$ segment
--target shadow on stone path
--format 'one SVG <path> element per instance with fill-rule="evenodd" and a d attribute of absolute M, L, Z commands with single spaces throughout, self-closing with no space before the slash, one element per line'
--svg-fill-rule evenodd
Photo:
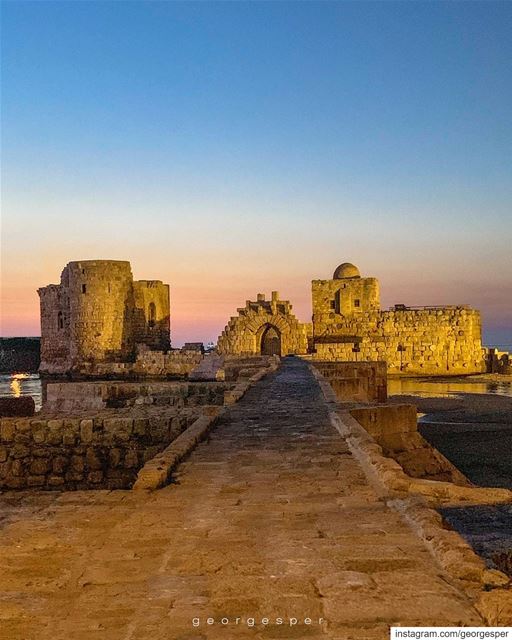
<path fill-rule="evenodd" d="M 0 498 L 9 515 L 1 530 L 0 565 L 0 638 L 36 640 L 84 639 L 133 640 L 190 640 L 228 638 L 349 639 L 389 638 L 389 625 L 483 625 L 467 599 L 438 568 L 415 535 L 375 495 L 342 438 L 329 424 L 326 406 L 308 366 L 298 358 L 286 358 L 277 372 L 257 383 L 237 405 L 232 406 L 213 432 L 180 467 L 173 484 L 147 496 L 128 491 L 97 491 Z"/>

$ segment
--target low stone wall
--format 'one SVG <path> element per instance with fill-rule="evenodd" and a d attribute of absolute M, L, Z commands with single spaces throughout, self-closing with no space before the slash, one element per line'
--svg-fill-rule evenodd
<path fill-rule="evenodd" d="M 198 383 L 157 381 L 135 382 L 103 381 L 105 382 L 85 382 L 49 383 L 46 388 L 46 398 L 43 408 L 43 412 L 70 412 L 96 410 L 144 405 L 185 407 L 183 406 L 224 405 L 224 394 L 231 389 L 233 385 L 219 382 L 204 382 Z"/>
<path fill-rule="evenodd" d="M 164 409 L 131 410 L 123 412 L 108 411 L 95 415 L 80 417 L 52 417 L 33 419 L 4 418 L 0 420 L 0 489 L 76 489 L 105 488 L 112 489 L 129 488 L 134 481 L 138 471 L 145 463 L 163 449 L 192 423 L 201 414 L 196 409 L 176 409 L 168 407 Z"/>
<path fill-rule="evenodd" d="M 338 399 L 344 401 L 371 402 L 385 402 L 387 398 L 387 387 L 386 366 L 385 362 L 324 362 L 313 359 L 311 363 L 331 385 Z"/>
<path fill-rule="evenodd" d="M 191 371 L 195 369 L 204 357 L 200 352 L 179 350 L 169 351 L 152 351 L 148 349 L 140 349 L 134 362 L 84 362 L 74 368 L 70 373 L 71 379 L 136 379 L 153 377 L 158 378 L 186 379 Z"/>
<path fill-rule="evenodd" d="M 351 409 L 350 413 L 358 422 L 375 440 L 382 447 L 384 455 L 396 460 L 410 477 L 451 482 L 463 486 L 470 486 L 468 479 L 436 449 L 425 440 L 418 431 L 416 406 L 411 405 L 393 405 L 389 406 L 369 407 Z"/>
<path fill-rule="evenodd" d="M 187 377 L 198 365 L 204 357 L 200 351 L 192 350 L 188 351 L 182 350 L 176 350 L 167 352 L 157 351 L 142 351 L 138 353 L 134 367 L 134 374 L 141 376 L 156 376 Z"/>
<path fill-rule="evenodd" d="M 260 370 L 267 368 L 276 368 L 280 361 L 279 356 L 261 356 L 239 357 L 225 356 L 223 366 L 225 380 L 231 382 L 249 378 Z"/>

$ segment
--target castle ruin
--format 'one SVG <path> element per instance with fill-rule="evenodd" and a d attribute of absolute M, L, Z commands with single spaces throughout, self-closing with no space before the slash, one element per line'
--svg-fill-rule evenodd
<path fill-rule="evenodd" d="M 134 360 L 137 345 L 144 345 L 155 350 L 167 350 L 170 344 L 170 319 L 169 286 L 157 280 L 133 280 L 130 263 L 126 261 L 104 260 L 71 261 L 62 271 L 60 284 L 51 284 L 38 290 L 41 309 L 41 373 L 53 375 L 72 372 L 84 363 L 129 362 Z"/>
<path fill-rule="evenodd" d="M 465 305 L 413 307 L 397 305 L 387 311 L 380 308 L 379 281 L 373 277 L 362 277 L 357 267 L 348 262 L 337 267 L 331 280 L 312 280 L 312 323 L 302 323 L 294 315 L 289 301 L 281 300 L 275 291 L 269 301 L 260 293 L 255 301 L 248 301 L 228 323 L 218 340 L 217 352 L 222 356 L 303 355 L 322 361 L 386 361 L 389 373 L 416 375 L 470 374 L 485 371 L 485 360 L 481 340 L 481 321 L 479 312 Z M 63 269 L 60 285 L 49 285 L 40 289 L 42 345 L 40 372 L 51 375 L 79 373 L 83 375 L 170 375 L 186 373 L 197 365 L 199 353 L 194 353 L 185 363 L 177 351 L 170 351 L 169 286 L 160 281 L 148 280 L 134 281 L 129 261 L 72 261 Z M 116 367 L 113 363 L 126 363 Z"/>
<path fill-rule="evenodd" d="M 413 307 L 398 305 L 388 310 L 381 310 L 378 279 L 371 277 L 361 277 L 359 269 L 351 263 L 343 263 L 337 267 L 331 280 L 312 280 L 312 323 L 299 323 L 290 311 L 292 306 L 273 297 L 272 303 L 264 303 L 264 297 L 260 293 L 256 302 L 248 301 L 237 317 L 231 319 L 219 339 L 218 348 L 221 353 L 232 355 L 256 355 L 268 353 L 267 335 L 272 332 L 274 351 L 277 355 L 311 354 L 312 359 L 326 361 L 386 361 L 390 373 L 437 375 L 478 373 L 486 371 L 481 340 L 481 320 L 479 312 L 464 305 Z"/>

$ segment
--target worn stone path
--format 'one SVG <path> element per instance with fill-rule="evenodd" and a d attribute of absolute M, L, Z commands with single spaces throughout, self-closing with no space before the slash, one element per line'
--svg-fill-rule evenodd
<path fill-rule="evenodd" d="M 484 624 L 465 597 L 440 570 L 420 542 L 395 513 L 378 500 L 340 435 L 330 426 L 325 404 L 310 370 L 300 359 L 288 358 L 278 371 L 254 386 L 180 468 L 174 484 L 147 496 L 128 491 L 38 494 L 22 499 L 13 494 L 0 498 L 0 507 L 7 516 L 0 531 L 0 638 L 36 640 L 189 640 L 230 638 L 348 639 L 387 638 L 389 624 L 454 625 Z M 214 618 L 215 624 L 207 625 L 207 617 Z"/>

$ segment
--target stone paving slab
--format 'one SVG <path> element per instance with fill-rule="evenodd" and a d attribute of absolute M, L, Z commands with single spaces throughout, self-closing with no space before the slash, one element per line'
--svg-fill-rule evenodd
<path fill-rule="evenodd" d="M 179 467 L 170 486 L 147 495 L 123 490 L 36 495 L 8 494 L 0 496 L 0 508 L 4 517 L 0 530 L 0 638 L 12 640 L 149 640 L 286 639 L 380 640 L 388 637 L 390 624 L 453 625 L 483 625 L 468 599 L 435 564 L 427 551 L 395 512 L 378 499 L 342 438 L 329 422 L 326 406 L 310 370 L 300 359 L 290 358 L 273 374 L 252 387 L 238 404 L 231 406 L 210 435 Z M 217 620 L 215 625 L 205 623 L 210 616 Z M 271 620 L 266 626 L 259 623 L 265 616 Z M 221 625 L 221 618 L 229 617 L 229 625 Z M 290 627 L 288 618 L 299 620 Z"/>

